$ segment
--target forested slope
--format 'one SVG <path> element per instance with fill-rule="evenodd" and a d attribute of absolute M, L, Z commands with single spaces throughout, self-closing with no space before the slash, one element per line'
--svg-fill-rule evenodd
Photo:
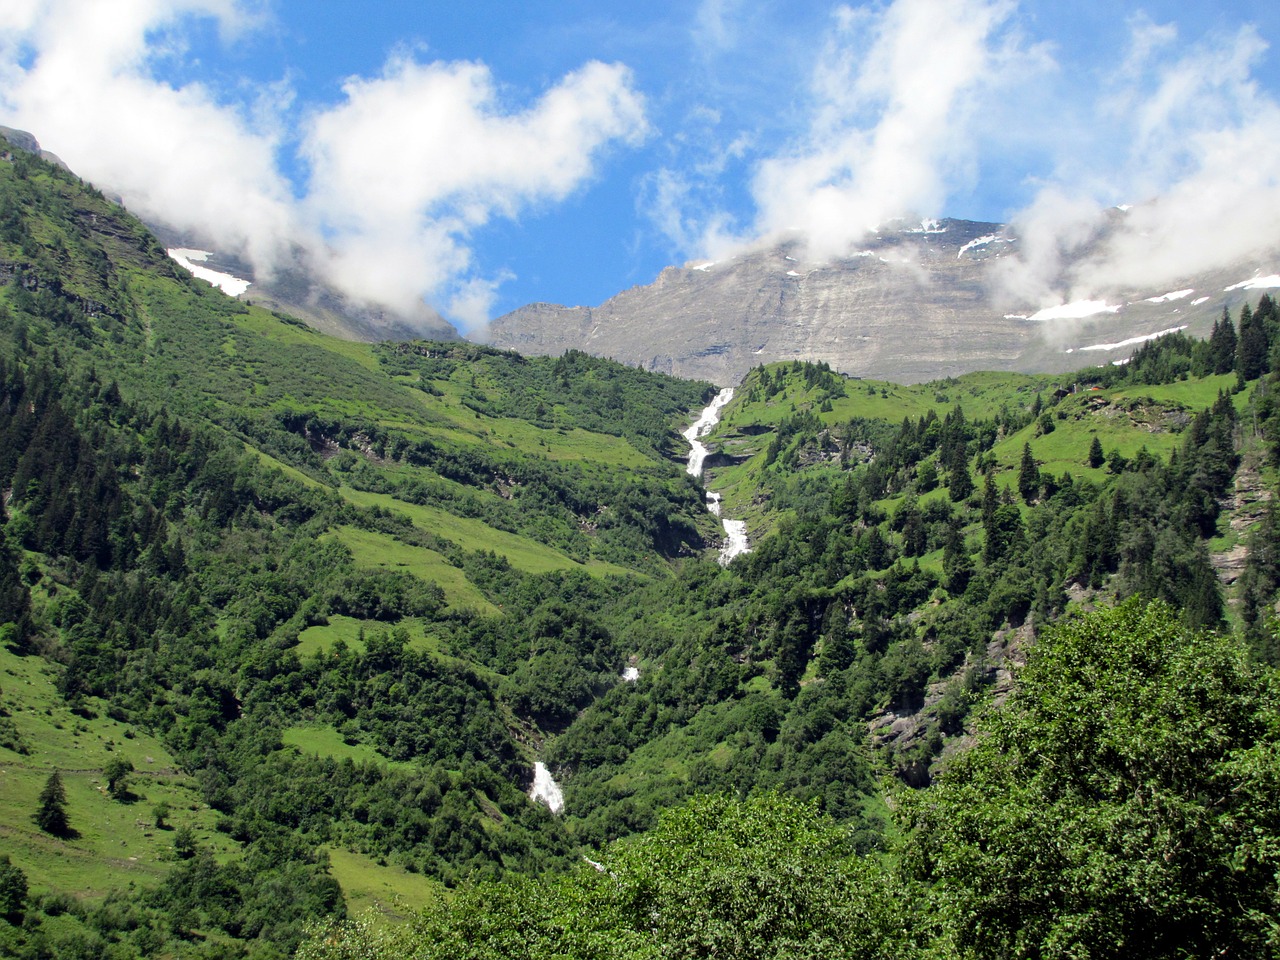
<path fill-rule="evenodd" d="M 375 927 L 314 936 L 305 951 L 356 950 L 418 903 L 433 911 L 376 947 L 385 952 L 418 950 L 423 929 L 460 955 L 479 926 L 496 932 L 484 955 L 510 955 L 509 931 L 533 917 L 546 950 L 586 956 L 703 955 L 695 919 L 710 890 L 789 887 L 825 920 L 770 919 L 745 892 L 731 912 L 756 911 L 754 934 L 717 920 L 723 955 L 855 955 L 859 936 L 912 948 L 983 940 L 967 928 L 979 887 L 1002 904 L 1000 866 L 983 866 L 947 901 L 953 858 L 966 859 L 961 820 L 930 820 L 930 802 L 1042 783 L 1028 758 L 1014 777 L 972 741 L 980 721 L 1042 726 L 1041 688 L 1017 686 L 1009 674 L 1030 654 L 1044 679 L 1068 669 L 1043 629 L 1076 611 L 1136 598 L 1085 631 L 1110 638 L 1070 661 L 1071 670 L 1117 659 L 1130 635 L 1180 638 L 1114 681 L 1139 694 L 1130 725 L 1158 732 L 1143 691 L 1188 656 L 1220 685 L 1199 695 L 1212 736 L 1199 775 L 1251 784 L 1228 809 L 1208 787 L 1174 777 L 1167 794 L 1186 822 L 1231 817 L 1206 857 L 1246 871 L 1250 895 L 1223 914 L 1210 892 L 1235 888 L 1221 878 L 1194 890 L 1231 935 L 1262 944 L 1277 823 L 1263 798 L 1274 774 L 1276 520 L 1270 504 L 1280 453 L 1280 331 L 1271 299 L 1221 322 L 1209 342 L 1166 336 L 1126 364 L 1058 379 L 981 374 L 913 387 L 845 379 L 820 366 L 790 362 L 751 371 L 714 436 L 707 482 L 751 529 L 753 551 L 724 569 L 714 561 L 719 536 L 677 434 L 715 390 L 585 356 L 534 359 L 460 343 L 356 344 L 330 339 L 289 318 L 229 299 L 176 270 L 142 226 L 71 175 L 14 150 L 0 168 L 0 490 L 5 491 L 0 564 L 0 718 L 2 950 L 17 956 L 289 956 L 312 924 L 377 907 Z M 1009 945 L 1067 936 L 1079 892 L 1027 899 L 1066 926 L 1028 929 L 1014 912 L 983 922 Z M 546 761 L 565 788 L 559 817 L 527 798 L 534 760 Z M 1100 796 L 1086 768 L 1065 793 L 1088 836 Z M 604 876 L 574 871 L 585 854 L 628 880 L 604 898 Z M 1106 747 L 1113 752 L 1170 750 L 1181 726 L 1156 739 Z M 1099 862 L 1087 836 L 1076 845 L 1082 870 Z M 1141 844 L 1096 867 L 1142 860 Z M 1192 869 L 1157 876 L 1187 891 Z M 1230 634 L 1204 653 L 1197 630 Z M 685 859 L 653 862 L 676 843 Z"/>

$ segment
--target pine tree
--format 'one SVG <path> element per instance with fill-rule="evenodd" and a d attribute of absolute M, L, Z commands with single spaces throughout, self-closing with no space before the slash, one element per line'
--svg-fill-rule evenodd
<path fill-rule="evenodd" d="M 69 831 L 69 824 L 66 811 L 66 794 L 58 771 L 54 770 L 49 777 L 39 797 L 39 806 L 33 817 L 34 822 L 43 831 L 58 836 L 65 836 Z"/>
<path fill-rule="evenodd" d="M 1233 323 L 1224 305 L 1222 320 L 1215 323 L 1209 339 L 1209 350 L 1212 373 L 1218 375 L 1229 373 L 1236 367 L 1237 338 Z"/>
<path fill-rule="evenodd" d="M 1098 437 L 1094 436 L 1089 450 L 1088 459 L 1088 465 L 1092 468 L 1098 468 L 1102 466 L 1105 461 L 1105 455 L 1102 446 Z"/>
<path fill-rule="evenodd" d="M 950 474 L 948 481 L 949 495 L 952 502 L 958 503 L 967 499 L 972 493 L 974 489 L 974 483 L 968 467 L 967 448 L 965 442 L 961 441 L 954 445 L 949 465 Z"/>
<path fill-rule="evenodd" d="M 1269 342 L 1265 321 L 1254 315 L 1247 303 L 1241 308 L 1236 368 L 1238 379 L 1241 384 L 1257 378 L 1266 372 Z"/>
<path fill-rule="evenodd" d="M 1033 503 L 1037 498 L 1040 492 L 1041 482 L 1039 467 L 1031 451 L 1029 443 L 1024 443 L 1018 482 L 1019 493 L 1027 504 Z"/>

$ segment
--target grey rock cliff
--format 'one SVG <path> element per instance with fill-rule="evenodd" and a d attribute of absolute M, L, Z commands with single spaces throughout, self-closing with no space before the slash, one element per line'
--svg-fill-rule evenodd
<path fill-rule="evenodd" d="M 1004 306 L 994 303 L 991 265 L 1017 248 L 1018 238 L 1000 224 L 945 220 L 885 231 L 869 239 L 858 255 L 824 264 L 805 263 L 800 244 L 786 244 L 723 261 L 665 268 L 653 283 L 624 291 L 596 308 L 530 304 L 493 321 L 487 335 L 492 344 L 534 354 L 558 354 L 572 347 L 652 370 L 731 385 L 758 363 L 799 358 L 826 362 L 842 373 L 916 383 L 980 369 L 1065 371 L 1124 358 L 1138 345 L 1080 352 L 1185 325 L 1192 334 L 1204 335 L 1224 308 L 1258 296 L 1258 292 L 1223 290 L 1253 274 L 1257 265 L 1243 265 L 1237 270 L 1187 279 L 1182 288 L 1196 288 L 1196 294 L 1156 304 L 1148 301 L 1170 289 L 1132 291 L 1110 302 L 1122 309 L 1082 320 L 1033 322 L 1034 305 Z"/>

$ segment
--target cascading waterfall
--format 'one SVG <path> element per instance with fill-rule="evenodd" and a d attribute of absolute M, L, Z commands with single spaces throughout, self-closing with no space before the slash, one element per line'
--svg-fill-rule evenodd
<path fill-rule="evenodd" d="M 544 803 L 552 812 L 558 814 L 564 809 L 564 798 L 560 787 L 553 778 L 549 770 L 543 762 L 536 762 L 534 768 L 534 780 L 529 796 L 535 801 Z"/>
<path fill-rule="evenodd" d="M 691 446 L 687 468 L 687 472 L 694 477 L 701 477 L 705 460 L 710 450 L 700 441 L 718 424 L 721 410 L 731 401 L 734 394 L 733 388 L 728 387 L 721 390 L 689 428 L 682 434 Z M 718 558 L 720 565 L 728 565 L 735 557 L 750 551 L 745 521 L 721 518 L 727 540 Z M 707 492 L 706 497 L 707 508 L 714 516 L 721 517 L 721 494 Z"/>
<path fill-rule="evenodd" d="M 718 424 L 721 410 L 731 401 L 734 394 L 733 388 L 723 388 L 701 413 L 696 421 L 682 434 L 691 446 L 687 469 L 690 475 L 700 478 L 709 449 L 700 441 Z M 555 814 L 564 810 L 563 792 L 544 763 L 535 762 L 533 783 L 529 795 L 533 801 L 543 803 Z M 745 521 L 739 520 L 721 518 L 727 538 L 718 558 L 721 565 L 728 565 L 736 556 L 750 551 Z M 708 510 L 717 517 L 721 517 L 721 495 L 709 491 L 705 496 Z M 633 664 L 624 668 L 620 679 L 624 682 L 636 682 L 639 678 L 639 669 Z"/>

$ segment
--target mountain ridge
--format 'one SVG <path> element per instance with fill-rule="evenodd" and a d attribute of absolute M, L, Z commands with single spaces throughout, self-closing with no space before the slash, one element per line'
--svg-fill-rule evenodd
<path fill-rule="evenodd" d="M 1204 336 L 1225 307 L 1233 310 L 1248 298 L 1247 291 L 1230 287 L 1269 268 L 1269 261 L 1204 272 L 1167 288 L 1126 291 L 1085 317 L 1037 316 L 1039 306 L 1015 301 L 1001 307 L 995 297 L 995 267 L 1021 240 L 1009 226 L 990 222 L 947 219 L 887 230 L 868 239 L 862 252 L 825 263 L 807 262 L 799 239 L 718 261 L 696 261 L 663 269 L 651 283 L 630 288 L 594 307 L 533 303 L 497 318 L 487 329 L 488 343 L 529 353 L 553 354 L 573 347 L 651 370 L 733 385 L 759 363 L 798 359 L 826 363 L 839 372 L 912 384 L 983 369 L 1029 372 L 1068 372 L 1081 366 L 1080 350 L 1098 351 L 1101 363 L 1125 358 L 1141 339 L 1176 328 Z"/>

